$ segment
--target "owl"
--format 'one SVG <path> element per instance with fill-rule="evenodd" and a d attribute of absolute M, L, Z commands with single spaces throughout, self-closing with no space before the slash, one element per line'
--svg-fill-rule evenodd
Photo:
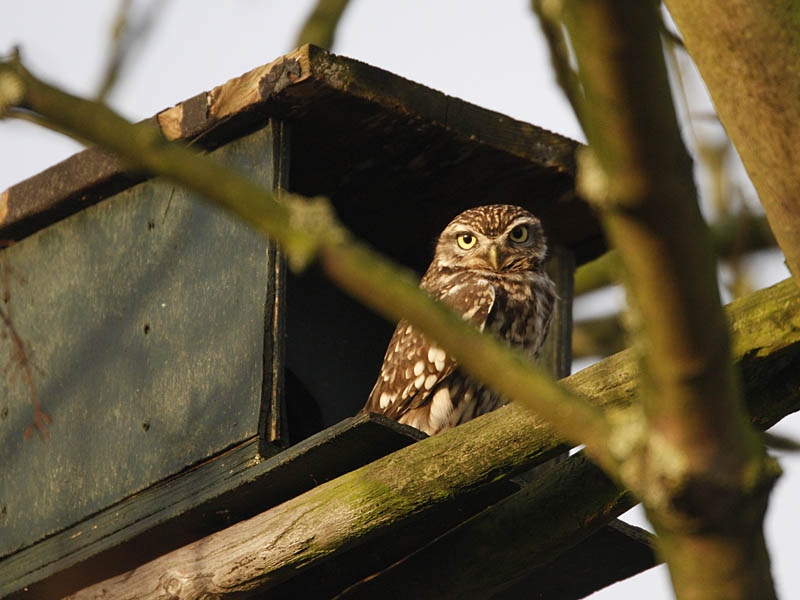
<path fill-rule="evenodd" d="M 478 329 L 489 332 L 532 357 L 537 356 L 549 329 L 556 297 L 555 285 L 542 268 L 547 250 L 541 222 L 527 210 L 511 205 L 489 205 L 470 209 L 460 214 L 449 223 L 438 238 L 432 262 L 421 280 L 420 287 L 433 297 L 450 307 Z M 378 379 L 362 412 L 379 413 L 433 435 L 505 404 L 506 400 L 468 376 L 444 350 L 406 321 L 400 321 L 389 343 Z"/>

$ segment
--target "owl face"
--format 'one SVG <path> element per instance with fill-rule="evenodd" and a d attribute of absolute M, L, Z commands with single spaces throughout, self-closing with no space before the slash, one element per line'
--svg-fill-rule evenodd
<path fill-rule="evenodd" d="M 438 239 L 433 263 L 445 269 L 462 270 L 474 270 L 498 273 L 510 273 L 534 270 L 543 263 L 546 253 L 546 245 L 541 223 L 535 216 L 520 207 L 508 205 L 488 205 L 465 211 L 448 224 Z"/>

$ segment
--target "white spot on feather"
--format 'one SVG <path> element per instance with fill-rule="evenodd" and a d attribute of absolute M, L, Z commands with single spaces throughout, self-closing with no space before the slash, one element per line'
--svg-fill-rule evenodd
<path fill-rule="evenodd" d="M 428 351 L 428 360 L 433 363 L 437 372 L 441 372 L 444 368 L 446 356 L 446 353 L 442 349 L 434 347 L 430 347 Z"/>
<path fill-rule="evenodd" d="M 379 401 L 380 409 L 384 409 L 390 405 L 393 402 L 394 398 L 393 396 L 386 392 L 383 392 L 380 397 Z"/>
<path fill-rule="evenodd" d="M 420 374 L 414 381 L 414 386 L 417 390 L 421 389 L 423 385 L 426 378 L 424 374 Z"/>
<path fill-rule="evenodd" d="M 453 285 L 453 286 L 446 290 L 446 296 L 453 296 L 459 293 L 463 289 L 467 286 L 466 285 L 462 283 L 460 284 Z"/>
<path fill-rule="evenodd" d="M 413 368 L 413 372 L 414 376 L 418 376 L 423 373 L 425 367 L 424 362 L 421 360 L 416 362 Z"/>
<path fill-rule="evenodd" d="M 429 362 L 434 363 L 438 361 L 444 361 L 446 355 L 445 354 L 444 350 L 441 349 L 434 346 L 431 346 L 428 351 L 427 356 Z"/>
<path fill-rule="evenodd" d="M 425 390 L 429 390 L 433 387 L 436 382 L 438 378 L 436 374 L 431 374 L 426 377 L 424 384 Z"/>
<path fill-rule="evenodd" d="M 477 304 L 463 314 L 462 317 L 465 320 L 469 320 L 475 316 L 475 315 L 481 307 L 481 304 Z"/>
<path fill-rule="evenodd" d="M 429 422 L 434 430 L 437 431 L 444 427 L 447 423 L 453 408 L 448 388 L 442 386 L 433 396 L 430 411 Z"/>

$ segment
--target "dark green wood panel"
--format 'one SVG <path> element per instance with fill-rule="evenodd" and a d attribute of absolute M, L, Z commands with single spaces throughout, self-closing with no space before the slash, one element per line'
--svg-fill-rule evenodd
<path fill-rule="evenodd" d="M 58 534 L 43 542 L 0 561 L 0 597 L 56 599 L 97 581 L 125 571 L 157 556 L 283 502 L 313 487 L 425 437 L 425 433 L 374 414 L 363 414 L 345 420 L 263 462 L 252 457 L 258 441 L 252 440 L 171 480 L 159 484 Z"/>
<path fill-rule="evenodd" d="M 11 273 L 4 307 L 34 358 L 36 392 L 52 422 L 48 439 L 23 441 L 23 433 L 33 416 L 30 392 L 19 375 L 0 378 L 0 557 L 70 525 L 162 479 L 257 434 L 264 372 L 263 361 L 266 298 L 271 298 L 267 240 L 233 218 L 167 182 L 154 180 L 139 184 L 17 243 L 4 252 L 4 266 Z M 271 126 L 218 150 L 219 158 L 237 166 L 257 180 L 271 186 L 273 166 Z M 11 336 L 0 339 L 0 357 L 11 356 Z"/>

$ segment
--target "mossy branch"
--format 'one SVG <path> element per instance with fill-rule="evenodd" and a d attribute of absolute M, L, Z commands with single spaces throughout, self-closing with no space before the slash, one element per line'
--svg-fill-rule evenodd
<path fill-rule="evenodd" d="M 420 291 L 414 278 L 367 246 L 351 238 L 323 199 L 310 203 L 308 199 L 290 194 L 281 194 L 281 203 L 277 203 L 272 191 L 257 185 L 211 158 L 179 144 L 166 141 L 157 126 L 150 122 L 131 124 L 105 106 L 69 95 L 35 78 L 17 60 L 0 64 L 0 108 L 26 109 L 35 113 L 48 124 L 114 152 L 133 169 L 144 173 L 157 174 L 179 183 L 224 207 L 277 242 L 295 267 L 299 268 L 316 259 L 331 279 L 361 302 L 392 320 L 406 318 L 434 339 L 456 358 L 466 370 L 507 397 L 533 409 L 571 441 L 586 444 L 592 457 L 606 468 L 614 470 L 605 450 L 606 424 L 602 414 L 585 401 L 556 383 L 532 365 L 529 359 L 469 326 L 455 314 Z M 3 94 L 3 89 L 13 90 L 13 94 Z"/>

